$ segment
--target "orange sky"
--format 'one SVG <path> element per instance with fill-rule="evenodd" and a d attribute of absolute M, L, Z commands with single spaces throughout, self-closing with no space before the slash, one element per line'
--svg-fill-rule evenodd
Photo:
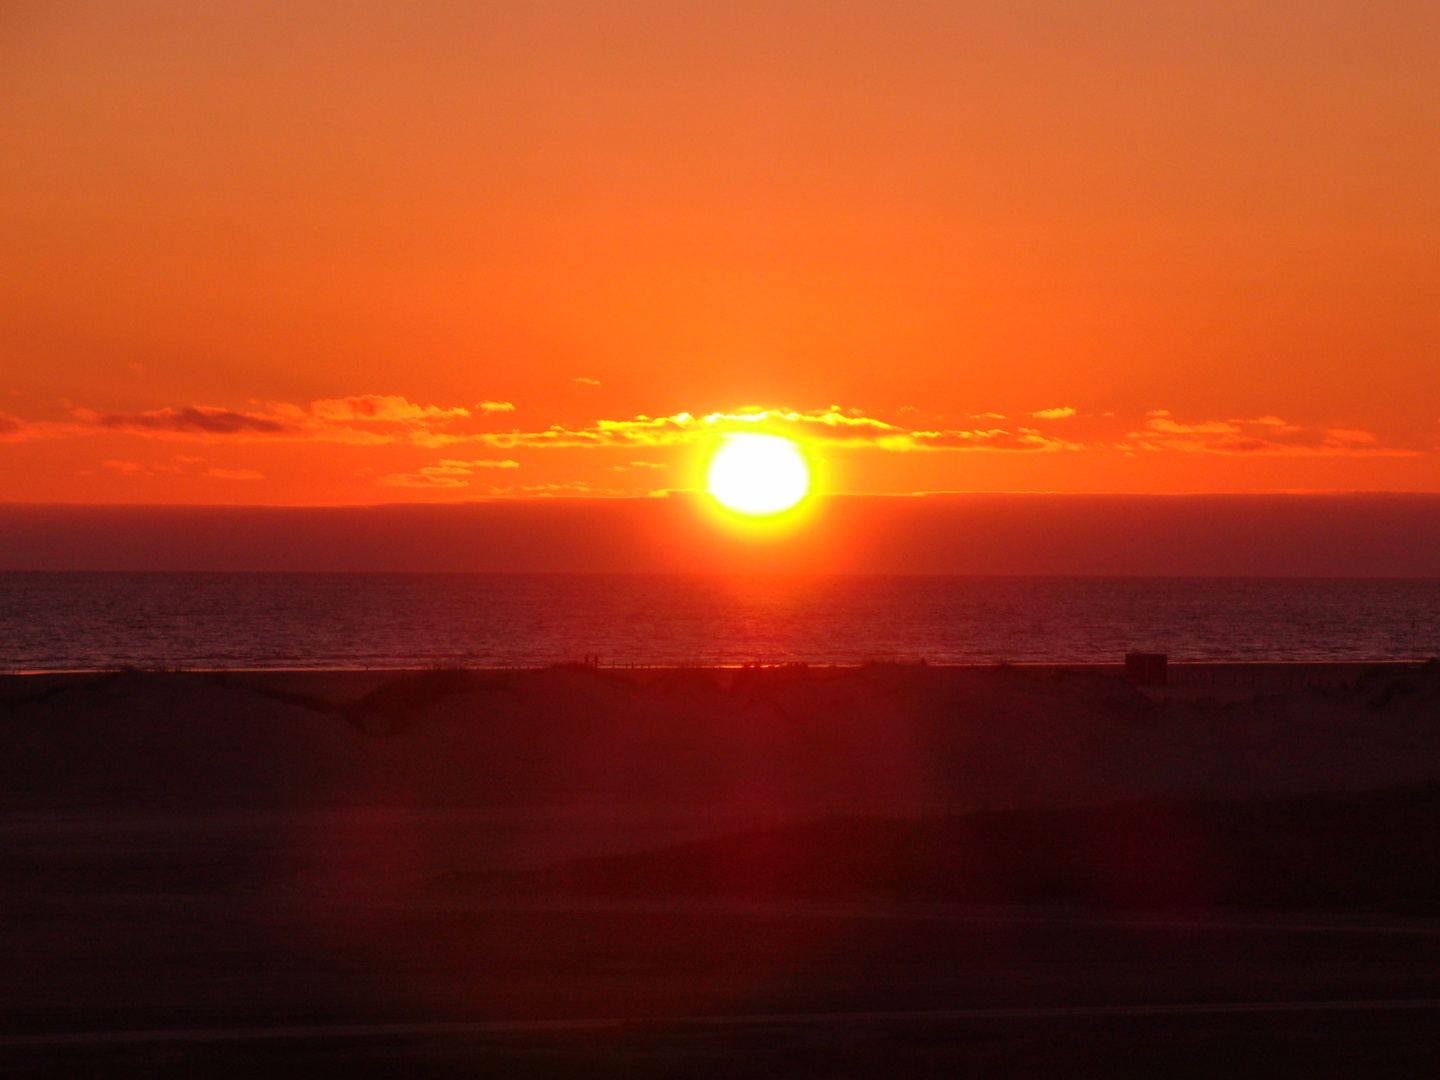
<path fill-rule="evenodd" d="M 320 504 L 653 492 L 695 486 L 697 459 L 718 431 L 759 426 L 805 436 L 827 490 L 854 492 L 1440 490 L 1440 7 L 1431 0 L 1164 0 L 525 2 L 254 0 L 21 1 L 0 6 L 0 501 Z"/>

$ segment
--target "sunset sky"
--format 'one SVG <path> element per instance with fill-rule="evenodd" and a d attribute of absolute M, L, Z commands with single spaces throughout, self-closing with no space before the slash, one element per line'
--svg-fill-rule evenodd
<path fill-rule="evenodd" d="M 884 494 L 985 491 L 1133 492 L 1440 491 L 1440 5 L 1431 0 L 823 0 L 495 0 L 127 0 L 0 4 L 0 502 L 324 504 L 652 494 L 699 486 L 704 456 L 724 432 L 765 431 L 801 440 L 823 491 Z"/>

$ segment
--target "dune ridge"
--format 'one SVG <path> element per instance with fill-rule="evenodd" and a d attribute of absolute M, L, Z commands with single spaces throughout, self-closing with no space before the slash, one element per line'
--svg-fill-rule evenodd
<path fill-rule="evenodd" d="M 1131 686 L 1114 668 L 951 668 L 901 665 L 837 668 L 674 669 L 631 673 L 572 665 L 525 671 L 197 673 L 125 671 L 99 674 L 0 677 L 0 806 L 25 807 L 136 805 L 252 806 L 329 805 L 747 804 L 795 813 L 964 811 L 1068 806 L 1154 797 L 1225 798 L 1371 788 L 1440 778 L 1440 664 L 1340 668 L 1329 682 L 1267 692 L 1236 681 L 1155 688 Z M 1267 664 L 1259 685 L 1286 685 Z"/>

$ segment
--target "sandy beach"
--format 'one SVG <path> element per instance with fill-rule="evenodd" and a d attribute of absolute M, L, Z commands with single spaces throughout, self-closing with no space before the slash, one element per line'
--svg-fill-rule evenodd
<path fill-rule="evenodd" d="M 1197 1038 L 1182 1011 L 1201 1004 L 1235 1009 L 1236 1039 L 1274 1040 L 1276 1025 L 1246 1028 L 1248 1010 L 1361 1001 L 1370 1021 L 1298 1013 L 1281 1028 L 1360 1044 L 1376 1022 L 1396 1045 L 1427 1053 L 1429 1034 L 1413 1003 L 1440 997 L 1440 921 L 1392 912 L 1116 911 L 1062 904 L 988 906 L 875 893 L 840 897 L 677 895 L 629 884 L 696 851 L 743 849 L 753 835 L 789 837 L 803 855 L 828 822 L 980 821 L 965 814 L 1088 813 L 1074 808 L 1266 799 L 1419 786 L 1440 776 L 1440 666 L 1396 665 L 1172 665 L 1166 686 L 1132 686 L 1119 668 L 958 668 L 924 667 L 358 672 L 103 672 L 0 678 L 0 897 L 4 910 L 4 1031 L 18 1074 L 158 1075 L 237 1062 L 235 1075 L 301 1075 L 346 1061 L 378 1070 L 415 1061 L 545 1075 L 649 1075 L 647 1067 L 718 1076 L 774 1055 L 758 1032 L 779 1032 L 800 1076 L 841 1062 L 911 1059 L 968 1067 L 989 1055 L 1048 1068 L 1033 1039 L 1110 1060 L 1116 1045 L 1063 1010 L 1110 1008 L 1106 1023 L 1170 1062 Z M 253 1040 L 295 1029 L 280 1057 Z M 178 1051 L 166 1029 L 213 1033 Z M 576 1021 L 622 1024 L 599 1037 Z M 705 1018 L 732 1017 L 722 1035 Z"/>
<path fill-rule="evenodd" d="M 1166 686 L 1133 686 L 1114 668 L 949 668 L 914 666 L 824 668 L 350 672 L 119 672 L 0 676 L 0 830 L 5 838 L 4 880 L 23 888 L 30 877 L 90 887 L 237 889 L 405 892 L 447 875 L 541 867 L 567 860 L 856 814 L 904 817 L 1094 805 L 1140 799 L 1228 799 L 1365 790 L 1440 779 L 1440 668 L 1435 665 L 1172 665 Z"/>
<path fill-rule="evenodd" d="M 1062 806 L 1147 796 L 1233 797 L 1374 787 L 1440 777 L 1440 732 L 1434 724 L 1440 665 L 1171 665 L 1167 686 L 1132 686 L 1118 667 L 948 667 L 880 664 L 856 668 L 609 669 L 562 666 L 536 670 L 380 672 L 114 672 L 0 676 L 0 800 L 9 808 L 472 807 L 587 805 L 701 805 L 792 817 L 865 810 L 890 813 Z"/>

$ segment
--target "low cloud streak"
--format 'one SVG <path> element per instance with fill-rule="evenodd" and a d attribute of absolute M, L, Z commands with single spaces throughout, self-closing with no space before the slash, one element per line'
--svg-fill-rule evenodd
<path fill-rule="evenodd" d="M 333 444 L 357 448 L 414 447 L 436 452 L 434 460 L 411 471 L 395 470 L 396 462 L 376 463 L 367 473 L 383 488 L 468 489 L 523 496 L 563 490 L 535 484 L 500 489 L 479 482 L 477 475 L 522 467 L 506 453 L 589 449 L 639 452 L 628 460 L 605 464 L 608 473 L 664 467 L 666 463 L 637 461 L 649 451 L 673 452 L 739 433 L 760 432 L 793 438 L 816 449 L 897 454 L 1085 454 L 1106 456 L 1152 454 L 1312 458 L 1413 458 L 1430 451 L 1389 445 L 1377 433 L 1354 426 L 1307 427 L 1270 414 L 1241 418 L 1181 418 L 1166 409 L 1151 409 L 1136 426 L 1107 412 L 1081 416 L 1071 405 L 1030 411 L 1033 427 L 1005 421 L 998 412 L 973 411 L 957 426 L 904 424 L 914 410 L 877 416 L 837 405 L 809 410 L 770 407 L 612 419 L 534 429 L 494 430 L 515 405 L 486 398 L 472 407 L 416 402 L 398 394 L 356 394 L 299 404 L 269 401 L 245 410 L 197 404 L 123 413 L 71 407 L 67 419 L 33 421 L 0 412 L 0 442 L 115 436 L 189 443 Z M 262 479 L 250 470 L 211 471 L 215 479 Z M 499 452 L 495 457 L 470 457 L 477 450 Z"/>
<path fill-rule="evenodd" d="M 1129 437 L 1139 450 L 1235 456 L 1267 455 L 1309 457 L 1412 457 L 1421 455 L 1422 451 L 1382 446 L 1377 435 L 1364 430 L 1336 428 L 1310 430 L 1270 415 L 1248 420 L 1206 420 L 1190 423 L 1175 420 L 1168 410 L 1152 410 L 1142 430 L 1130 432 Z"/>
<path fill-rule="evenodd" d="M 543 431 L 482 433 L 473 439 L 501 449 L 583 448 L 588 447 L 629 448 L 666 447 L 689 444 L 707 438 L 755 430 L 839 447 L 870 448 L 893 452 L 951 450 L 1025 452 L 1082 449 L 1080 444 L 1045 435 L 1033 428 L 1004 429 L 1000 428 L 931 430 L 914 429 L 836 407 L 806 412 L 782 409 L 761 409 L 701 415 L 682 413 L 657 418 L 642 415 L 630 420 L 600 420 L 588 427 L 574 428 L 557 425 Z"/>

